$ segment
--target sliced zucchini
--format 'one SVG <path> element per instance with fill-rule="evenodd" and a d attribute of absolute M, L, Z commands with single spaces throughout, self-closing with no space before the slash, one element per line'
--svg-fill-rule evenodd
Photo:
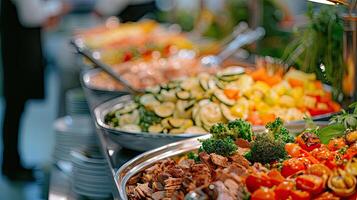
<path fill-rule="evenodd" d="M 235 66 L 234 67 L 230 67 L 223 70 L 217 73 L 217 75 L 221 77 L 234 76 L 241 75 L 245 73 L 245 69 L 243 67 Z"/>
<path fill-rule="evenodd" d="M 166 118 L 162 120 L 161 123 L 162 127 L 167 129 L 171 129 L 172 127 L 169 123 L 169 119 L 171 118 Z"/>
<path fill-rule="evenodd" d="M 197 83 L 198 85 L 198 80 L 195 78 L 191 78 L 193 77 L 189 78 L 188 78 L 182 81 L 180 85 L 180 87 L 184 90 L 190 91 L 192 88 L 196 87 Z"/>
<path fill-rule="evenodd" d="M 190 109 L 186 109 L 189 108 L 191 106 L 190 103 L 192 101 L 178 100 L 176 103 L 176 109 L 174 113 L 174 117 L 176 118 L 191 119 L 192 115 L 192 110 Z"/>
<path fill-rule="evenodd" d="M 136 132 L 134 133 L 141 132 L 141 130 L 140 126 L 139 126 L 135 124 L 129 124 L 125 125 L 121 127 L 120 128 L 121 131 L 132 132 Z"/>
<path fill-rule="evenodd" d="M 176 97 L 179 99 L 183 100 L 187 100 L 191 98 L 191 93 L 187 91 L 179 91 L 177 92 L 176 93 Z"/>
<path fill-rule="evenodd" d="M 131 102 L 125 105 L 124 106 L 123 108 L 116 111 L 116 113 L 121 114 L 119 115 L 129 113 L 133 111 L 138 108 L 139 105 L 133 101 L 131 101 Z"/>
<path fill-rule="evenodd" d="M 170 118 L 168 122 L 169 122 L 170 125 L 174 128 L 180 128 L 184 126 L 186 122 L 186 121 L 185 119 L 177 118 Z"/>
<path fill-rule="evenodd" d="M 161 90 L 160 94 L 161 96 L 162 101 L 165 102 L 176 102 L 177 99 L 175 90 L 171 90 L 173 89 L 169 90 Z"/>
<path fill-rule="evenodd" d="M 151 133 L 159 133 L 163 132 L 164 127 L 160 124 L 155 124 L 157 125 L 153 125 L 148 128 L 148 131 Z"/>
<path fill-rule="evenodd" d="M 208 80 L 208 88 L 211 90 L 213 90 L 217 88 L 216 81 L 212 80 L 214 79 L 209 79 L 211 80 Z"/>
<path fill-rule="evenodd" d="M 203 124 L 202 123 L 200 116 L 200 114 L 197 114 L 194 118 L 195 125 L 198 126 L 202 127 Z"/>
<path fill-rule="evenodd" d="M 196 101 L 194 100 L 192 100 L 186 103 L 188 104 L 185 106 L 185 111 L 187 111 L 194 107 L 194 106 L 196 103 Z"/>
<path fill-rule="evenodd" d="M 240 75 L 228 76 L 218 76 L 217 74 L 217 78 L 222 81 L 229 82 L 238 80 L 240 77 Z"/>
<path fill-rule="evenodd" d="M 157 94 L 160 92 L 161 88 L 159 85 L 155 85 L 157 86 L 153 86 L 148 88 L 147 87 L 145 91 L 148 93 Z"/>
<path fill-rule="evenodd" d="M 140 97 L 140 102 L 139 100 L 140 104 L 141 104 L 146 108 L 150 110 L 153 110 L 153 108 L 159 105 L 160 105 L 160 103 L 155 97 L 153 94 L 144 94 L 144 95 Z"/>
<path fill-rule="evenodd" d="M 200 107 L 197 105 L 195 105 L 192 110 L 192 114 L 193 120 L 197 114 L 198 115 Z"/>
<path fill-rule="evenodd" d="M 223 88 L 224 90 L 226 86 L 225 86 L 224 82 L 220 81 L 217 79 L 215 80 L 216 82 L 217 87 L 223 90 Z"/>
<path fill-rule="evenodd" d="M 185 130 L 185 133 L 198 134 L 205 134 L 209 132 L 207 131 L 201 127 L 197 126 L 193 126 L 188 128 Z"/>
<path fill-rule="evenodd" d="M 200 87 L 205 91 L 209 89 L 208 82 L 208 80 L 204 78 L 200 78 L 199 81 Z"/>
<path fill-rule="evenodd" d="M 223 116 L 229 121 L 232 121 L 237 119 L 238 117 L 233 116 L 231 113 L 230 109 L 225 104 L 221 103 L 220 106 Z"/>
<path fill-rule="evenodd" d="M 199 104 L 198 102 L 199 106 L 203 107 L 201 106 L 203 106 L 212 102 L 208 99 L 204 99 L 200 101 L 199 100 Z"/>
<path fill-rule="evenodd" d="M 222 90 L 215 90 L 214 92 L 214 96 L 221 102 L 227 105 L 228 106 L 232 106 L 237 102 L 234 100 L 230 99 L 226 96 Z"/>
<path fill-rule="evenodd" d="M 180 134 L 184 133 L 186 129 L 184 128 L 176 128 L 172 129 L 168 132 L 171 134 Z"/>
<path fill-rule="evenodd" d="M 192 126 L 193 124 L 192 120 L 188 119 L 187 119 L 171 118 L 169 121 L 170 125 L 175 128 L 187 128 Z"/>
<path fill-rule="evenodd" d="M 211 126 L 212 126 L 214 125 L 203 124 L 202 126 L 207 132 L 211 132 L 210 131 Z"/>
<path fill-rule="evenodd" d="M 175 108 L 175 104 L 171 102 L 165 102 L 160 105 L 156 106 L 154 109 L 155 114 L 159 116 L 160 117 L 165 118 L 171 116 L 174 112 Z"/>
<path fill-rule="evenodd" d="M 138 124 L 140 119 L 139 112 L 138 110 L 135 110 L 131 113 L 129 113 L 121 115 L 119 119 L 119 125 L 122 126 L 129 124 Z"/>
<path fill-rule="evenodd" d="M 210 103 L 208 104 L 207 104 L 202 107 L 201 107 L 199 115 L 201 120 L 203 123 L 204 124 L 211 126 L 216 123 L 221 122 L 223 121 L 223 117 L 219 105 L 215 103 Z"/>

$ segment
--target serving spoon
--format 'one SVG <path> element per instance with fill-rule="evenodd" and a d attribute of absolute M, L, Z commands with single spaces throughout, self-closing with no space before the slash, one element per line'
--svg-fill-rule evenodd
<path fill-rule="evenodd" d="M 121 75 L 114 71 L 113 68 L 106 64 L 101 61 L 98 52 L 92 52 L 86 48 L 82 39 L 78 38 L 77 39 L 71 40 L 71 44 L 76 48 L 77 52 L 78 53 L 82 55 L 89 60 L 96 66 L 100 68 L 110 75 L 113 78 L 117 81 L 121 83 L 128 92 L 135 95 L 145 93 L 141 90 L 139 90 L 132 87 L 128 81 L 124 79 Z"/>
<path fill-rule="evenodd" d="M 212 55 L 204 56 L 201 60 L 201 64 L 205 67 L 213 67 L 218 66 L 225 60 L 235 53 L 238 49 L 259 39 L 265 35 L 265 30 L 261 27 L 259 27 L 255 30 L 249 30 L 243 33 L 238 35 L 235 39 L 228 44 L 226 48 L 221 51 L 218 55 Z"/>

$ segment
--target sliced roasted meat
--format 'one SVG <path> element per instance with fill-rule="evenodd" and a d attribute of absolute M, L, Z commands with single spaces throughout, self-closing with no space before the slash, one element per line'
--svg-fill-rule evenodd
<path fill-rule="evenodd" d="M 210 155 L 212 163 L 218 166 L 223 167 L 228 167 L 229 165 L 228 158 L 225 157 L 214 153 L 213 153 Z"/>
<path fill-rule="evenodd" d="M 250 166 L 250 162 L 243 156 L 237 153 L 233 155 L 228 158 L 234 163 L 236 163 L 245 167 L 246 168 L 248 168 Z"/>
<path fill-rule="evenodd" d="M 135 197 L 139 198 L 140 199 L 148 197 L 151 197 L 153 193 L 152 189 L 149 187 L 149 183 L 145 183 L 143 184 L 139 184 L 135 187 L 134 192 Z"/>

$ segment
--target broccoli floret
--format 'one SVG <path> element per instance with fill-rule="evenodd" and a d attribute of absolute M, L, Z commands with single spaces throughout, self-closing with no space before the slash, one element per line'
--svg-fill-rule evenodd
<path fill-rule="evenodd" d="M 295 141 L 294 137 L 290 135 L 288 130 L 283 126 L 283 121 L 280 119 L 282 118 L 276 118 L 276 120 L 272 122 L 269 122 L 265 127 L 268 129 L 269 133 L 273 134 L 276 141 L 277 140 L 281 140 L 286 143 L 290 143 Z"/>
<path fill-rule="evenodd" d="M 218 124 L 214 124 L 210 129 L 210 133 L 212 134 L 213 138 L 218 139 L 222 139 L 227 137 L 227 136 L 231 137 L 230 132 L 228 128 L 225 124 L 221 123 L 216 123 Z"/>
<path fill-rule="evenodd" d="M 252 141 L 253 137 L 253 133 L 251 125 L 247 122 L 243 120 L 239 119 L 235 120 L 228 123 L 228 128 L 232 134 L 235 138 L 234 139 L 239 138 L 246 139 L 244 140 Z"/>
<path fill-rule="evenodd" d="M 251 141 L 253 137 L 253 132 L 251 126 L 248 122 L 247 122 L 240 119 L 229 122 L 228 125 L 221 123 L 216 124 L 211 127 L 210 132 L 215 139 L 222 139 L 228 137 L 232 139 L 232 140 L 236 140 L 237 138 L 241 138 L 246 140 Z"/>
<path fill-rule="evenodd" d="M 192 152 L 189 152 L 187 155 L 188 159 L 192 159 L 193 160 L 197 163 L 201 162 L 200 161 L 200 158 L 199 157 L 196 153 Z"/>
<path fill-rule="evenodd" d="M 256 139 L 252 142 L 251 151 L 245 155 L 246 158 L 253 163 L 255 162 L 259 162 L 263 164 L 271 163 L 271 162 L 286 158 L 287 154 L 285 150 L 285 143 L 281 140 L 276 140 L 269 134 L 260 134 L 262 135 L 257 135 Z"/>
<path fill-rule="evenodd" d="M 233 140 L 232 139 L 227 137 L 228 138 L 220 139 L 210 138 L 205 140 L 201 140 L 201 141 L 202 144 L 201 149 L 209 154 L 211 153 L 215 153 L 224 156 L 229 156 L 235 153 L 237 149 L 237 147 Z"/>

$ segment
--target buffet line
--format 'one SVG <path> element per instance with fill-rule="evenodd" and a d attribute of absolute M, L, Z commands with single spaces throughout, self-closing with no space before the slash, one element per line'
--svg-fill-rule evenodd
<path fill-rule="evenodd" d="M 315 74 L 303 72 L 274 59 L 256 56 L 254 64 L 242 64 L 234 59 L 234 55 L 208 66 L 206 61 L 232 47 L 239 41 L 246 39 L 254 31 L 246 27 L 236 38 L 225 44 L 195 39 L 168 26 L 164 26 L 152 21 L 144 21 L 135 23 L 105 25 L 76 33 L 73 44 L 80 50 L 87 49 L 92 59 L 96 59 L 108 66 L 119 76 L 120 80 L 103 71 L 103 66 L 95 66 L 86 57 L 82 58 L 86 66 L 81 77 L 82 85 L 86 93 L 101 144 L 111 167 L 117 193 L 120 199 L 253 199 L 356 199 L 357 160 L 353 157 L 357 154 L 357 104 L 351 104 L 352 111 L 344 111 L 339 103 L 333 100 L 331 87 L 318 80 Z M 128 91 L 126 83 L 137 92 Z M 117 145 L 114 149 L 107 142 Z"/>

